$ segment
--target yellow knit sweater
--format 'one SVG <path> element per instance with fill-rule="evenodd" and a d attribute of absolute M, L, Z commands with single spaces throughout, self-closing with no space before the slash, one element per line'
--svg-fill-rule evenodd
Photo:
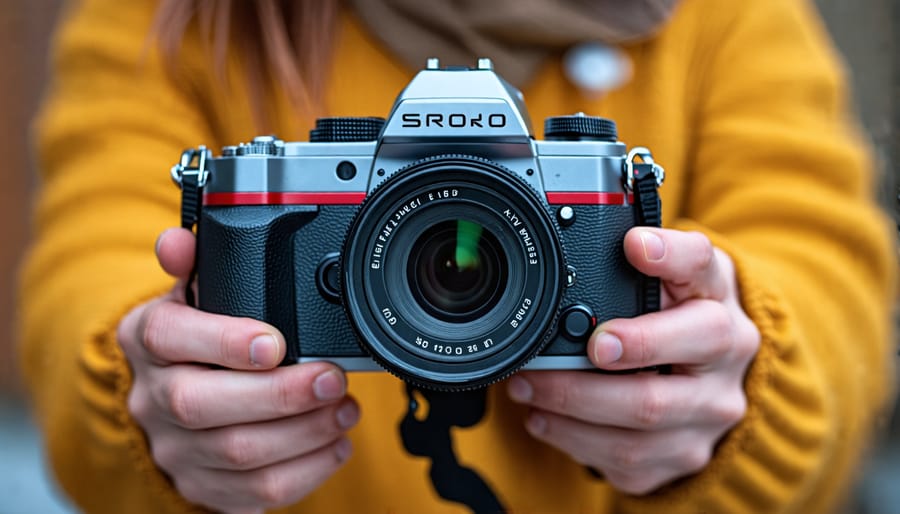
<path fill-rule="evenodd" d="M 583 111 L 616 119 L 622 141 L 649 146 L 669 172 L 662 193 L 666 226 L 705 231 L 735 259 L 744 308 L 762 332 L 762 345 L 745 381 L 750 406 L 745 419 L 725 437 L 706 470 L 642 498 L 623 496 L 560 452 L 535 441 L 523 430 L 523 409 L 508 400 L 501 385 L 490 392 L 490 412 L 479 426 L 454 432 L 460 462 L 478 470 L 508 507 L 517 513 L 658 512 L 673 513 L 824 512 L 836 505 L 854 475 L 875 417 L 890 395 L 892 353 L 889 318 L 896 273 L 888 224 L 872 202 L 873 168 L 846 112 L 843 77 L 822 26 L 807 2 L 799 0 L 684 0 L 658 38 L 624 48 L 634 64 L 634 81 L 601 99 L 587 97 L 564 79 L 558 61 L 550 62 L 524 91 L 532 118 Z M 133 306 L 168 289 L 173 283 L 155 263 L 152 244 L 163 228 L 177 225 L 179 195 L 167 172 L 184 147 L 205 144 L 212 147 L 249 140 L 256 133 L 237 67 L 231 67 L 231 92 L 222 88 L 195 39 L 189 39 L 174 78 L 165 74 L 158 55 L 144 40 L 155 8 L 152 1 L 81 0 L 67 12 L 56 42 L 54 82 L 36 128 L 43 185 L 36 207 L 36 241 L 24 270 L 21 289 L 23 362 L 54 470 L 65 491 L 87 512 L 179 512 L 192 510 L 155 466 L 142 433 L 125 408 L 131 373 L 114 337 L 118 320 Z M 401 383 L 387 374 L 352 374 L 349 388 L 362 404 L 363 420 L 351 433 L 356 453 L 344 468 L 290 512 L 416 513 L 464 511 L 437 498 L 427 479 L 428 462 L 404 453 L 395 426 L 406 408 Z M 394 97 L 415 72 L 399 65 L 350 16 L 344 18 L 327 84 L 329 112 L 336 115 L 386 115 Z M 277 134 L 286 140 L 303 140 L 313 120 L 295 116 L 283 97 L 272 98 Z"/>

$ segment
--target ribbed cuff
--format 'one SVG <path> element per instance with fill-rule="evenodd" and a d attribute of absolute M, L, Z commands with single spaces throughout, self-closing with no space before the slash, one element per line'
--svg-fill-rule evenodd
<path fill-rule="evenodd" d="M 821 379 L 811 359 L 798 344 L 787 304 L 772 285 L 766 283 L 765 269 L 721 237 L 693 223 L 681 222 L 676 229 L 702 231 L 720 248 L 730 255 L 734 263 L 742 307 L 760 331 L 761 345 L 744 381 L 748 404 L 745 418 L 724 437 L 707 467 L 696 475 L 679 480 L 647 496 L 623 498 L 620 511 L 629 512 L 645 512 L 651 507 L 670 513 L 742 513 L 775 512 L 795 498 L 807 474 L 821 468 L 818 462 L 828 433 L 826 407 L 820 395 L 823 388 L 816 383 Z"/>
<path fill-rule="evenodd" d="M 148 295 L 123 309 L 110 325 L 96 331 L 96 340 L 108 356 L 116 372 L 114 389 L 113 393 L 115 409 L 114 415 L 128 445 L 129 454 L 135 469 L 147 487 L 149 497 L 153 497 L 157 506 L 164 506 L 162 512 L 206 513 L 211 511 L 189 502 L 178 493 L 170 479 L 156 464 L 152 457 L 149 443 L 144 432 L 130 413 L 128 406 L 128 399 L 133 382 L 133 378 L 130 366 L 118 343 L 117 334 L 117 326 L 127 313 L 143 303 L 162 296 L 166 292 L 158 292 Z"/>

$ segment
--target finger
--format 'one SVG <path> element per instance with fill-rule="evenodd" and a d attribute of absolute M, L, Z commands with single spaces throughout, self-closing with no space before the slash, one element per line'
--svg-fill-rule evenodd
<path fill-rule="evenodd" d="M 597 327 L 588 342 L 587 353 L 590 360 L 598 368 L 612 370 L 639 369 L 644 367 L 673 364 L 692 365 L 702 369 L 715 365 L 735 356 L 738 343 L 738 333 L 729 307 L 717 301 L 711 300 L 691 299 L 665 310 L 646 314 L 636 318 L 620 318 L 608 321 Z"/>
<path fill-rule="evenodd" d="M 605 375 L 580 371 L 555 372 L 523 372 L 510 379 L 509 392 L 514 401 L 589 423 L 631 429 L 657 431 L 692 425 L 701 425 L 713 427 L 732 426 L 744 415 L 746 403 L 738 388 L 712 387 L 700 378 L 684 375 L 662 375 L 654 373 L 644 373 L 629 375 Z"/>
<path fill-rule="evenodd" d="M 184 279 L 188 276 L 194 265 L 196 242 L 195 235 L 189 230 L 182 228 L 171 228 L 164 231 L 158 238 L 156 244 L 156 252 L 159 263 L 166 272 L 175 277 Z"/>
<path fill-rule="evenodd" d="M 698 471 L 708 464 L 712 455 L 712 445 L 703 433 L 687 429 L 661 432 L 643 432 L 589 424 L 549 412 L 532 411 L 526 421 L 526 429 L 535 437 L 568 454 L 580 463 L 602 471 L 615 487 L 631 494 L 645 494 L 672 480 Z"/>
<path fill-rule="evenodd" d="M 238 471 L 207 469 L 191 474 L 175 476 L 175 484 L 181 494 L 191 501 L 216 509 L 230 512 L 240 508 L 275 508 L 293 504 L 310 493 L 339 469 L 352 453 L 352 447 L 348 439 L 340 438 L 334 443 L 315 452 L 251 471 Z"/>
<path fill-rule="evenodd" d="M 148 354 L 159 363 L 199 363 L 216 365 L 232 369 L 254 370 L 269 369 L 281 363 L 286 351 L 286 343 L 280 332 L 274 327 L 257 320 L 207 313 L 182 304 L 170 301 L 152 303 L 142 311 L 134 329 Z"/>
<path fill-rule="evenodd" d="M 721 251 L 717 251 L 706 236 L 698 232 L 686 232 L 676 230 L 641 227 L 629 230 L 623 243 L 627 260 L 640 271 L 650 276 L 659 277 L 667 291 L 675 302 L 694 297 L 703 298 L 723 299 L 729 291 L 729 284 L 719 265 Z"/>
<path fill-rule="evenodd" d="M 148 417 L 157 412 L 179 426 L 189 429 L 205 429 L 277 419 L 299 415 L 338 401 L 346 395 L 346 381 L 343 372 L 332 364 L 324 361 L 281 367 L 270 371 L 249 373 L 244 371 L 209 369 L 188 365 L 173 366 L 160 369 L 152 381 Z"/>
<path fill-rule="evenodd" d="M 342 402 L 299 415 L 266 422 L 238 425 L 202 431 L 181 430 L 181 437 L 168 438 L 153 445 L 153 458 L 165 469 L 179 469 L 187 463 L 194 463 L 203 467 L 227 470 L 252 470 L 302 456 L 334 443 L 359 420 L 359 407 L 354 400 L 347 398 Z"/>

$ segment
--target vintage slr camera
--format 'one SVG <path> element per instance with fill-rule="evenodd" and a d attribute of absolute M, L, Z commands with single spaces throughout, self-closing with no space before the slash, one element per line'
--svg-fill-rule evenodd
<path fill-rule="evenodd" d="M 586 341 L 596 323 L 659 309 L 659 281 L 641 275 L 626 262 L 621 244 L 626 231 L 638 224 L 659 225 L 659 203 L 655 193 L 664 173 L 643 147 L 626 151 L 611 120 L 579 114 L 546 119 L 545 140 L 535 140 L 521 93 L 494 73 L 489 59 L 480 59 L 476 67 L 440 67 L 436 58 L 431 60 L 398 97 L 387 120 L 369 117 L 319 118 L 308 142 L 283 142 L 269 135 L 225 149 L 214 159 L 206 148 L 186 151 L 171 173 L 183 187 L 184 212 L 197 212 L 199 307 L 205 311 L 261 319 L 281 329 L 288 342 L 287 363 L 329 359 L 347 370 L 378 370 L 377 364 L 414 385 L 443 390 L 473 389 L 495 382 L 520 369 L 591 369 L 585 350 Z"/>

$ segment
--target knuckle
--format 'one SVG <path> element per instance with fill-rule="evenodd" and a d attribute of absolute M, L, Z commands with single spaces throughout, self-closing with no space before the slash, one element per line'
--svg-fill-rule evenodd
<path fill-rule="evenodd" d="M 230 327 L 225 323 L 219 323 L 216 328 L 215 342 L 219 357 L 223 364 L 244 362 L 248 360 L 243 354 L 247 350 L 236 343 L 236 327 Z"/>
<path fill-rule="evenodd" d="M 220 447 L 221 458 L 224 464 L 231 469 L 252 469 L 256 463 L 258 451 L 258 440 L 248 437 L 244 432 L 235 429 L 224 432 L 222 441 Z"/>
<path fill-rule="evenodd" d="M 693 232 L 692 236 L 695 240 L 695 245 L 693 267 L 693 271 L 698 272 L 703 271 L 711 267 L 715 259 L 715 248 L 709 238 L 700 232 Z"/>
<path fill-rule="evenodd" d="M 639 387 L 638 399 L 635 404 L 634 419 L 640 427 L 647 429 L 653 429 L 659 427 L 664 421 L 668 413 L 668 404 L 661 388 L 655 385 L 655 382 L 647 380 Z"/>
<path fill-rule="evenodd" d="M 714 415 L 717 422 L 729 428 L 735 425 L 742 420 L 746 413 L 747 407 L 747 400 L 743 393 L 728 396 L 728 400 L 722 402 L 715 407 Z"/>
<path fill-rule="evenodd" d="M 172 445 L 165 442 L 157 440 L 151 444 L 151 455 L 153 459 L 165 472 L 176 471 L 180 468 L 178 456 L 180 452 L 174 449 Z"/>
<path fill-rule="evenodd" d="M 698 472 L 707 466 L 711 459 L 712 455 L 711 448 L 705 447 L 697 447 L 684 452 L 680 458 L 679 466 L 685 471 L 683 472 L 690 474 Z"/>
<path fill-rule="evenodd" d="M 289 497 L 290 488 L 284 476 L 271 468 L 264 468 L 258 473 L 251 487 L 251 493 L 256 501 L 265 506 L 270 507 L 276 507 L 286 502 Z"/>
<path fill-rule="evenodd" d="M 188 379 L 180 376 L 174 378 L 166 389 L 165 405 L 169 413 L 180 426 L 190 429 L 199 427 L 200 417 L 199 401 L 196 390 Z"/>
<path fill-rule="evenodd" d="M 171 332 L 171 322 L 172 314 L 165 303 L 159 303 L 146 310 L 142 319 L 141 340 L 145 348 L 153 355 L 159 357 L 164 350 Z"/>
<path fill-rule="evenodd" d="M 131 355 L 137 343 L 136 340 L 137 330 L 140 325 L 140 320 L 143 316 L 146 309 L 142 306 L 127 313 L 122 319 L 116 328 L 116 340 L 126 355 Z"/>
<path fill-rule="evenodd" d="M 761 342 L 761 335 L 756 325 L 746 316 L 742 316 L 738 321 L 736 330 L 737 334 L 737 342 L 735 346 L 736 357 L 742 362 L 749 362 L 755 356 L 759 349 Z"/>
<path fill-rule="evenodd" d="M 733 323 L 731 314 L 727 306 L 719 302 L 710 302 L 713 307 L 709 311 L 707 321 L 709 325 L 708 329 L 715 338 L 721 340 L 729 340 L 733 338 Z"/>
<path fill-rule="evenodd" d="M 147 392 L 145 387 L 136 382 L 133 386 L 128 396 L 127 403 L 129 412 L 133 418 L 142 424 L 150 417 L 152 403 Z"/>
<path fill-rule="evenodd" d="M 299 413 L 305 410 L 307 406 L 306 398 L 309 394 L 303 394 L 304 387 L 309 388 L 310 386 L 302 384 L 305 379 L 301 374 L 295 373 L 287 372 L 276 374 L 273 379 L 271 389 L 271 399 L 275 412 L 281 416 L 288 416 Z"/>
<path fill-rule="evenodd" d="M 708 341 L 704 357 L 708 361 L 717 361 L 732 353 L 736 345 L 735 328 L 728 308 L 720 302 L 711 301 L 707 303 L 711 306 L 707 311 L 704 323 Z"/>
<path fill-rule="evenodd" d="M 633 351 L 631 358 L 636 364 L 644 364 L 651 363 L 655 357 L 656 353 L 655 343 L 656 339 L 655 334 L 647 324 L 637 324 L 632 345 Z"/>

